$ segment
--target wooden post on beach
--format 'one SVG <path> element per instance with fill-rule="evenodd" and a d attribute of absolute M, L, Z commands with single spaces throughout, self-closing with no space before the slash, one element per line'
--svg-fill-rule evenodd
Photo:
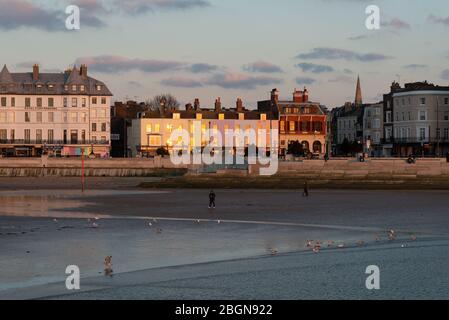
<path fill-rule="evenodd" d="M 84 193 L 85 186 L 84 171 L 85 171 L 84 164 L 84 148 L 80 149 L 82 150 L 81 159 L 82 164 L 81 165 L 81 182 L 82 192 Z"/>

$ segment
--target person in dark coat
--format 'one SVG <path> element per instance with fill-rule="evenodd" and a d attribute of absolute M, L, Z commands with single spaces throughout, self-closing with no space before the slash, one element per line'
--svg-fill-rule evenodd
<path fill-rule="evenodd" d="M 309 195 L 308 185 L 307 181 L 305 181 L 304 186 L 303 196 L 306 197 L 310 196 Z"/>
<path fill-rule="evenodd" d="M 215 195 L 214 191 L 210 191 L 209 196 L 209 209 L 214 208 L 216 207 L 215 202 L 216 195 Z"/>

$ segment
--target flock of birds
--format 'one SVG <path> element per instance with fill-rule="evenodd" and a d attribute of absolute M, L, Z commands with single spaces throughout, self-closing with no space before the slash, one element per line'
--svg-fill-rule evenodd
<path fill-rule="evenodd" d="M 305 247 L 310 249 L 313 253 L 317 254 L 321 251 L 323 247 L 331 248 L 336 247 L 334 248 L 342 249 L 346 247 L 346 243 L 342 242 L 335 243 L 337 242 L 329 240 L 323 242 L 319 240 L 307 240 L 305 246 Z M 112 256 L 107 256 L 105 259 L 105 275 L 112 276 Z M 157 227 L 158 221 L 155 217 L 151 222 L 148 222 L 148 227 L 153 230 L 158 234 L 162 234 L 163 228 Z M 96 229 L 100 227 L 99 223 L 100 217 L 95 217 L 91 219 L 86 220 L 90 223 L 92 229 Z M 397 237 L 397 234 L 395 230 L 392 229 L 387 231 L 387 237 L 388 241 L 395 241 Z M 271 248 L 269 249 L 271 256 L 275 256 L 279 253 L 277 249 Z M 357 246 L 364 246 L 366 241 L 360 240 L 356 242 Z M 382 238 L 380 235 L 376 235 L 374 239 L 377 242 L 381 242 Z M 416 235 L 412 234 L 410 239 L 415 242 L 417 239 Z M 202 220 L 198 219 L 193 222 L 200 225 Z M 221 224 L 221 220 L 216 220 L 217 224 Z M 404 244 L 400 246 L 405 249 L 406 245 Z M 55 217 L 54 222 L 59 222 Z"/>

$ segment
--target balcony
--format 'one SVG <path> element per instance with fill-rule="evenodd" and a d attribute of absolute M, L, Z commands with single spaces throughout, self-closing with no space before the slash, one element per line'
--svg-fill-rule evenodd
<path fill-rule="evenodd" d="M 388 139 L 384 138 L 381 141 L 382 144 L 430 144 L 434 144 L 441 143 L 439 144 L 449 143 L 449 138 L 442 138 L 438 140 L 437 138 L 431 138 L 421 139 L 416 137 L 408 138 L 393 138 L 393 137 Z"/>
<path fill-rule="evenodd" d="M 0 139 L 0 145 L 34 145 L 51 146 L 74 145 L 109 145 L 111 141 L 106 141 L 96 140 L 98 141 L 90 140 L 82 140 L 74 141 L 66 140 L 68 141 L 60 140 L 40 140 L 18 139 Z"/>

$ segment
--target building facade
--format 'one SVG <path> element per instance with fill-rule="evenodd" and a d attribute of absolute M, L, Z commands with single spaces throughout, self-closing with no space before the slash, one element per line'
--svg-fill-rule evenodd
<path fill-rule="evenodd" d="M 383 134 L 383 104 L 381 101 L 380 103 L 368 105 L 365 105 L 364 111 L 363 122 L 363 132 L 364 152 L 369 155 L 373 157 L 379 157 L 383 156 L 383 148 L 382 144 Z"/>
<path fill-rule="evenodd" d="M 39 65 L 34 65 L 31 73 L 10 73 L 5 64 L 0 73 L 0 151 L 3 156 L 38 156 L 44 153 L 65 156 L 72 156 L 84 154 L 94 154 L 98 156 L 109 156 L 110 142 L 110 115 L 111 93 L 104 83 L 87 76 L 87 66 L 82 65 L 80 69 L 74 68 L 63 73 L 39 73 Z"/>
<path fill-rule="evenodd" d="M 449 86 L 438 86 L 426 82 L 406 83 L 402 89 L 398 84 L 392 88 L 391 97 L 388 102 L 392 104 L 391 116 L 388 114 L 388 120 L 391 118 L 392 125 L 391 140 L 393 144 L 393 155 L 400 156 L 408 156 L 412 154 L 423 156 L 441 156 L 445 154 L 449 151 Z"/>
<path fill-rule="evenodd" d="M 228 109 L 222 108 L 220 98 L 215 101 L 215 108 L 211 109 L 200 108 L 199 99 L 195 100 L 194 106 L 187 104 L 185 110 L 162 110 L 145 112 L 141 118 L 133 119 L 128 134 L 131 151 L 132 156 L 155 156 L 162 148 L 170 153 L 179 151 L 178 141 L 172 141 L 172 134 L 176 129 L 186 130 L 190 136 L 190 142 L 182 141 L 183 149 L 191 152 L 195 149 L 202 149 L 208 145 L 218 145 L 215 151 L 220 152 L 218 141 L 214 138 L 216 133 L 225 139 L 227 131 L 241 132 L 243 136 L 242 141 L 236 137 L 232 144 L 237 148 L 247 148 L 252 144 L 259 146 L 260 139 L 265 138 L 267 150 L 272 148 L 277 148 L 277 145 L 272 146 L 272 141 L 277 141 L 271 136 L 272 132 L 278 133 L 278 121 L 272 113 L 261 112 L 244 109 L 242 99 L 237 99 L 236 108 Z M 201 135 L 201 142 L 193 138 L 196 128 L 200 129 Z M 255 142 L 245 135 L 250 129 L 255 133 Z M 226 144 L 223 140 L 221 145 Z"/>
<path fill-rule="evenodd" d="M 327 148 L 326 146 L 327 140 L 326 136 L 327 132 L 327 116 L 323 106 L 316 102 L 309 101 L 309 93 L 305 87 L 303 91 L 295 89 L 292 101 L 283 101 L 279 99 L 279 90 L 273 89 L 271 93 L 271 100 L 259 101 L 258 106 L 259 111 L 270 111 L 279 117 L 279 130 L 280 134 L 279 139 L 279 151 L 281 155 L 287 154 L 289 144 L 297 141 L 301 143 L 304 150 L 308 153 L 313 153 L 319 155 L 325 155 Z"/>

